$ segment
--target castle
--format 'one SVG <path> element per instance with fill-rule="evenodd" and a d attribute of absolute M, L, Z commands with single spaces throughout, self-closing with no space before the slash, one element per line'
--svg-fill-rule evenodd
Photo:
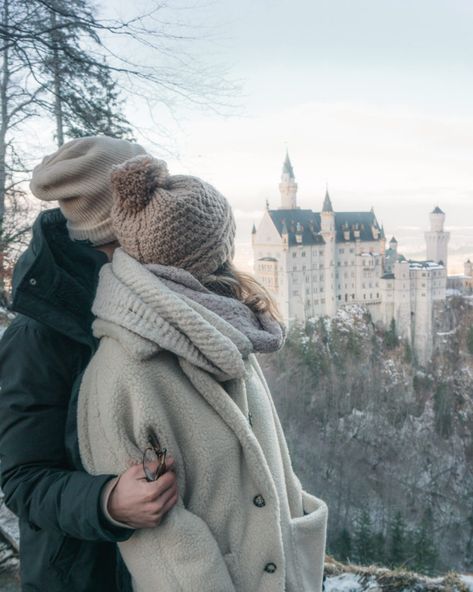
<path fill-rule="evenodd" d="M 367 307 L 374 321 L 389 327 L 394 318 L 397 334 L 410 342 L 420 362 L 425 363 L 431 358 L 433 343 L 433 321 L 435 304 L 446 300 L 447 260 L 449 233 L 444 231 L 445 213 L 437 206 L 430 215 L 430 231 L 426 232 L 427 256 L 426 261 L 412 261 L 399 254 L 397 240 L 393 237 L 386 249 L 386 239 L 383 227 L 379 223 L 373 210 L 362 212 L 335 212 L 327 189 L 321 212 L 298 208 L 297 202 L 297 185 L 291 161 L 286 153 L 280 185 L 281 205 L 278 209 L 267 208 L 257 229 L 253 224 L 252 237 L 255 275 L 274 297 L 287 324 L 324 315 L 333 316 L 339 307 L 349 304 L 360 304 Z"/>

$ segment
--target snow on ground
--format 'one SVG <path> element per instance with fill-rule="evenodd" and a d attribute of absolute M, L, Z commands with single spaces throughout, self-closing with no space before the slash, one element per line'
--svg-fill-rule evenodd
<path fill-rule="evenodd" d="M 327 577 L 324 584 L 324 588 L 325 592 L 361 592 L 366 589 L 360 582 L 360 576 L 356 574 L 350 573 L 345 573 L 337 576 Z"/>
<path fill-rule="evenodd" d="M 469 587 L 470 592 L 473 592 L 473 574 L 471 575 L 466 575 L 460 576 L 460 577 L 465 584 Z"/>

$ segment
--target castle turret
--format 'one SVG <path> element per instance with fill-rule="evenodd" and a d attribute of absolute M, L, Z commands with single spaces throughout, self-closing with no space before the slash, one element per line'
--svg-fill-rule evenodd
<path fill-rule="evenodd" d="M 335 229 L 335 217 L 329 193 L 327 188 L 324 200 L 323 207 L 321 213 L 321 233 L 333 233 Z"/>
<path fill-rule="evenodd" d="M 254 245 L 257 231 L 255 224 L 253 223 L 251 234 L 252 245 Z"/>
<path fill-rule="evenodd" d="M 438 206 L 430 213 L 430 231 L 425 232 L 425 236 L 427 251 L 427 260 L 428 260 L 443 264 L 446 269 L 447 267 L 448 251 L 448 244 L 450 236 L 450 232 L 444 232 L 445 214 Z"/>
<path fill-rule="evenodd" d="M 473 264 L 469 258 L 464 264 L 464 275 L 470 277 L 470 278 L 473 277 Z"/>
<path fill-rule="evenodd" d="M 337 305 L 337 292 L 335 280 L 335 240 L 336 236 L 335 223 L 335 217 L 329 193 L 327 188 L 321 213 L 320 212 L 321 226 L 321 231 L 320 233 L 323 238 L 325 245 L 324 252 L 324 280 L 326 293 L 324 298 L 325 302 L 325 308 L 324 313 L 332 317 L 335 313 Z"/>
<path fill-rule="evenodd" d="M 297 190 L 298 186 L 295 180 L 294 171 L 289 156 L 288 152 L 286 152 L 286 157 L 283 166 L 281 180 L 279 187 L 281 195 L 281 209 L 293 209 L 297 208 Z"/>

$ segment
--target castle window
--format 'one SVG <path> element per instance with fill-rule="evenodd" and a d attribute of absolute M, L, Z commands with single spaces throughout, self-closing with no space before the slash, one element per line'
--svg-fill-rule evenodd
<path fill-rule="evenodd" d="M 292 257 L 295 258 L 296 257 L 296 253 L 294 250 L 292 253 Z"/>
<path fill-rule="evenodd" d="M 302 257 L 305 257 L 306 256 L 306 252 L 304 251 L 302 251 L 301 254 Z"/>
<path fill-rule="evenodd" d="M 342 248 L 340 248 L 339 251 L 340 254 L 343 254 L 344 253 L 344 249 Z"/>
<path fill-rule="evenodd" d="M 341 300 L 341 295 L 338 295 L 338 300 Z"/>

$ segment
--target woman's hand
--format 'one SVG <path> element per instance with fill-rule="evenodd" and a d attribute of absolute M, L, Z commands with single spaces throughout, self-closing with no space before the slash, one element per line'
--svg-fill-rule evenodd
<path fill-rule="evenodd" d="M 159 525 L 163 517 L 176 503 L 178 499 L 178 493 L 176 475 L 174 468 L 174 459 L 169 454 L 166 459 L 167 471 L 155 481 L 149 482 L 145 479 L 142 463 L 133 465 L 120 476 L 108 499 L 107 509 L 111 517 L 118 522 L 124 523 L 134 529 L 151 528 Z"/>

